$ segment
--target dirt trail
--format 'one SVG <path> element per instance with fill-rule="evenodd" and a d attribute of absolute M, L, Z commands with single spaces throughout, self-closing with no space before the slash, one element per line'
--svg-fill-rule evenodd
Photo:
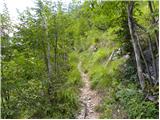
<path fill-rule="evenodd" d="M 95 110 L 95 107 L 99 104 L 101 99 L 100 100 L 100 96 L 97 93 L 97 92 L 91 89 L 90 86 L 90 82 L 89 77 L 87 73 L 84 73 L 84 71 L 82 71 L 81 64 L 83 63 L 79 62 L 78 67 L 79 70 L 81 74 L 81 77 L 84 83 L 84 86 L 80 89 L 81 91 L 80 99 L 82 108 L 81 109 L 81 110 L 77 118 L 78 119 L 98 119 L 99 117 L 99 112 L 98 114 Z"/>

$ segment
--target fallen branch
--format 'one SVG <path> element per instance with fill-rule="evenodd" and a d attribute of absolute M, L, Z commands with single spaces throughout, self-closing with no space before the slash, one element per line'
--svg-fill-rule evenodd
<path fill-rule="evenodd" d="M 113 56 L 115 51 L 113 51 L 107 61 L 105 65 L 106 67 L 112 59 Z"/>

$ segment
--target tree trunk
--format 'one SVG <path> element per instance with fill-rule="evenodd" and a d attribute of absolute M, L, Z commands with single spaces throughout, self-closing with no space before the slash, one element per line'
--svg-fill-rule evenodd
<path fill-rule="evenodd" d="M 152 65 L 154 72 L 155 76 L 154 76 L 156 79 L 157 81 L 157 73 L 155 60 L 154 56 L 153 51 L 151 40 L 151 38 L 150 34 L 148 34 L 149 38 L 148 40 L 149 48 L 151 53 L 152 61 Z M 155 81 L 154 80 L 154 82 L 155 82 Z"/>
<path fill-rule="evenodd" d="M 135 33 L 137 40 L 139 49 L 143 60 L 148 74 L 149 76 L 149 81 L 151 85 L 152 83 L 152 81 L 151 76 L 147 62 L 145 58 L 141 47 L 139 38 L 137 33 L 135 31 Z"/>
<path fill-rule="evenodd" d="M 150 10 L 152 18 L 152 24 L 156 24 L 156 21 L 153 15 L 154 11 L 153 12 L 152 2 L 150 1 L 148 1 L 148 3 Z M 159 49 L 158 45 L 159 47 L 159 42 L 158 44 L 159 40 L 159 32 L 156 30 L 154 30 L 155 34 L 156 42 L 157 48 L 159 51 L 158 47 Z"/>
<path fill-rule="evenodd" d="M 54 44 L 54 70 L 57 78 L 57 51 L 58 37 L 58 31 L 56 17 L 56 13 L 54 16 L 54 29 L 55 27 L 54 36 L 54 41 L 55 39 Z"/>
<path fill-rule="evenodd" d="M 144 27 L 140 25 L 135 22 L 136 25 L 144 31 L 146 32 L 149 38 L 150 39 L 147 39 L 150 51 L 152 59 L 152 66 L 155 74 L 156 75 L 152 78 L 152 76 L 150 77 L 154 80 L 157 80 L 158 78 L 158 72 L 156 68 L 156 64 L 154 56 L 153 51 L 151 40 L 151 36 L 150 35 Z"/>
<path fill-rule="evenodd" d="M 47 63 L 48 73 L 48 77 L 50 81 L 51 79 L 51 68 L 50 55 L 50 42 L 48 38 L 47 24 L 46 21 L 45 17 L 41 18 L 43 19 L 43 25 L 44 35 L 44 39 L 47 43 L 47 52 L 46 50 L 47 54 Z"/>
<path fill-rule="evenodd" d="M 128 24 L 129 28 L 132 41 L 132 45 L 133 45 L 135 55 L 137 67 L 138 76 L 142 90 L 144 90 L 145 84 L 144 78 L 143 74 L 142 67 L 140 59 L 140 50 L 139 52 L 137 41 L 135 35 L 135 30 L 133 22 L 132 13 L 133 13 L 134 1 L 130 1 L 130 2 L 128 6 Z"/>
<path fill-rule="evenodd" d="M 45 46 L 45 40 L 47 42 L 47 51 L 44 52 L 46 56 L 46 58 L 45 56 L 47 68 L 48 70 L 47 69 L 48 76 L 48 81 L 49 79 L 48 84 L 48 94 L 50 97 L 51 93 L 51 84 L 50 86 L 51 82 L 51 70 L 52 66 L 51 68 L 50 54 L 50 41 L 48 37 L 48 33 L 46 20 L 45 16 L 42 15 L 41 18 L 42 16 L 42 20 L 44 35 L 44 39 L 43 37 L 44 41 L 43 39 L 44 45 Z M 44 49 L 46 50 L 45 48 Z"/>
<path fill-rule="evenodd" d="M 57 45 L 58 39 L 57 30 L 55 33 L 55 40 L 54 53 L 54 60 L 55 72 L 57 75 Z"/>

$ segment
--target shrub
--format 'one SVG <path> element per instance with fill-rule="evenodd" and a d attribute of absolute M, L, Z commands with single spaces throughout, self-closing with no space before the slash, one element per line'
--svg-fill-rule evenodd
<path fill-rule="evenodd" d="M 147 118 L 149 119 L 153 119 L 158 118 L 158 109 L 157 111 L 156 106 L 153 102 L 149 101 L 145 101 L 144 98 L 143 93 L 138 91 L 137 86 L 133 85 L 135 84 L 130 84 L 130 85 L 126 87 L 122 87 L 117 93 L 116 95 L 120 102 L 121 103 L 122 103 L 128 113 L 129 118 L 134 119 L 138 118 L 141 119 Z"/>

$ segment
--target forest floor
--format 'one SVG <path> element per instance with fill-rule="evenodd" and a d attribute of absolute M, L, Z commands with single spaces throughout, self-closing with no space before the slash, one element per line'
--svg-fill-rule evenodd
<path fill-rule="evenodd" d="M 99 94 L 98 95 L 97 91 L 91 89 L 91 85 L 88 74 L 83 71 L 81 65 L 82 67 L 82 62 L 79 62 L 78 67 L 79 71 L 81 74 L 82 81 L 84 82 L 84 85 L 81 89 L 80 87 L 81 92 L 80 96 L 81 106 L 81 112 L 80 110 L 78 117 L 77 115 L 77 119 L 95 119 L 99 118 L 100 115 L 97 111 L 96 113 L 95 107 L 99 105 L 101 100 L 101 98 Z"/>

